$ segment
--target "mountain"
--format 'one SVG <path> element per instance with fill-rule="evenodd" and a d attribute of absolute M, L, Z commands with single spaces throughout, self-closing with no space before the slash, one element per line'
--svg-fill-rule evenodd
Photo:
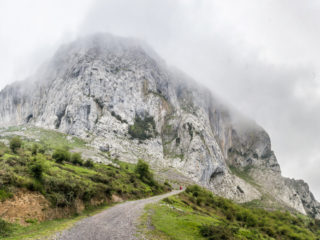
<path fill-rule="evenodd" d="M 61 47 L 49 62 L 43 65 L 37 73 L 27 81 L 17 82 L 3 89 L 0 94 L 0 126 L 27 124 L 56 130 L 83 138 L 93 147 L 105 151 L 123 161 L 134 162 L 141 158 L 149 162 L 158 173 L 168 172 L 166 177 L 170 177 L 170 171 L 205 187 L 217 194 L 239 202 L 249 202 L 265 208 L 278 208 L 298 211 L 320 219 L 320 205 L 309 190 L 308 185 L 301 180 L 288 179 L 281 176 L 281 171 L 275 155 L 271 148 L 271 141 L 264 129 L 234 110 L 226 106 L 209 91 L 178 70 L 168 66 L 150 47 L 138 40 L 117 37 L 107 34 L 97 34 L 82 38 Z"/>

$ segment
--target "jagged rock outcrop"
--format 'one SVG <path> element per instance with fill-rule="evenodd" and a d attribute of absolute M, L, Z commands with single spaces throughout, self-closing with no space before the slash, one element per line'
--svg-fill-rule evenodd
<path fill-rule="evenodd" d="M 305 210 L 307 214 L 315 218 L 320 219 L 320 203 L 316 201 L 316 200 L 312 193 L 310 192 L 308 184 L 306 183 L 302 180 L 298 180 L 286 178 L 285 180 L 288 185 L 296 191 L 296 193 L 301 200 L 303 204 Z"/>
<path fill-rule="evenodd" d="M 263 129 L 233 110 L 225 106 L 206 89 L 198 85 L 178 70 L 168 67 L 163 60 L 142 42 L 135 40 L 116 37 L 106 34 L 96 34 L 61 47 L 50 62 L 41 68 L 32 81 L 19 82 L 6 87 L 0 94 L 0 125 L 29 124 L 52 129 L 79 136 L 89 141 L 91 145 L 115 155 L 122 161 L 136 162 L 138 158 L 143 158 L 151 163 L 157 169 L 172 167 L 191 179 L 219 194 L 240 202 L 244 202 L 262 198 L 266 194 L 273 196 L 275 201 L 304 213 L 319 217 L 320 210 L 317 202 L 309 191 L 307 185 L 283 178 L 276 158 L 272 150 L 269 136 Z M 253 183 L 235 173 L 235 170 L 253 179 Z"/>

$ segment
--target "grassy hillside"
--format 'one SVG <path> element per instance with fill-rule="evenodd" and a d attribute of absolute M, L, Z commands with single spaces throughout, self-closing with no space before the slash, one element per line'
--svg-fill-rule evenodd
<path fill-rule="evenodd" d="M 71 138 L 61 133 L 34 128 L 24 129 L 11 128 L 1 133 L 0 152 L 0 205 L 13 200 L 15 195 L 22 192 L 32 193 L 36 193 L 44 197 L 50 204 L 50 208 L 66 210 L 71 214 L 79 213 L 79 202 L 87 209 L 103 204 L 111 204 L 115 198 L 124 200 L 129 199 L 136 199 L 162 193 L 169 190 L 168 186 L 161 185 L 154 181 L 152 174 L 148 169 L 148 165 L 141 161 L 136 165 L 121 162 L 116 159 L 108 158 L 111 163 L 107 165 L 96 163 L 89 159 L 84 159 L 80 153 L 71 152 L 73 148 L 85 150 L 86 148 L 85 143 L 79 139 L 75 138 Z M 34 231 L 40 227 L 45 227 L 47 223 L 37 224 L 38 220 L 33 216 L 25 216 L 24 222 L 35 226 L 22 227 L 16 223 L 11 219 L 12 224 L 0 219 L 0 237 L 18 236 L 21 232 Z M 52 221 L 51 226 L 55 224 Z"/>
<path fill-rule="evenodd" d="M 195 185 L 187 188 L 185 192 L 179 195 L 168 198 L 157 204 L 148 206 L 148 213 L 144 218 L 145 225 L 150 225 L 142 227 L 149 230 L 145 234 L 151 239 L 189 240 L 194 239 L 212 240 L 229 239 L 248 239 L 252 240 L 261 239 L 278 239 L 309 240 L 320 239 L 320 221 L 316 220 L 300 215 L 293 215 L 288 212 L 272 211 L 268 211 L 261 209 L 251 208 L 236 204 L 228 200 L 214 195 L 210 192 Z"/>

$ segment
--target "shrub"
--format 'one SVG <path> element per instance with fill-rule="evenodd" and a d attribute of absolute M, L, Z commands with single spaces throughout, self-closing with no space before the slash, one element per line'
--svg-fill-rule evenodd
<path fill-rule="evenodd" d="M 67 151 L 63 149 L 56 149 L 52 155 L 52 158 L 58 163 L 63 163 L 65 161 L 70 161 L 70 153 Z"/>
<path fill-rule="evenodd" d="M 83 161 L 80 153 L 73 153 L 71 156 L 71 161 L 74 165 L 78 165 L 82 166 L 83 165 Z"/>
<path fill-rule="evenodd" d="M 214 201 L 213 194 L 207 190 L 206 190 L 202 188 L 197 185 L 191 185 L 186 188 L 186 192 L 188 195 L 189 196 L 189 200 L 195 203 L 200 206 L 204 205 L 209 206 L 209 205 L 213 205 Z"/>
<path fill-rule="evenodd" d="M 30 164 L 29 168 L 33 177 L 38 180 L 41 180 L 42 178 L 43 173 L 44 169 L 44 168 L 41 162 L 39 161 L 34 161 L 34 162 Z"/>
<path fill-rule="evenodd" d="M 65 178 L 58 178 L 54 177 L 46 178 L 44 184 L 45 190 L 47 194 L 54 206 L 62 207 L 67 206 L 72 206 L 72 205 L 77 198 L 81 198 L 81 197 L 85 190 L 89 190 L 90 185 L 89 187 L 88 185 L 86 189 L 84 185 L 83 184 L 84 182 L 77 178 L 68 176 Z"/>
<path fill-rule="evenodd" d="M 153 177 L 153 176 L 149 169 L 149 165 L 147 163 L 140 159 L 137 164 L 135 169 L 135 173 L 138 174 L 139 178 L 144 181 L 148 181 L 154 178 Z"/>
<path fill-rule="evenodd" d="M 164 185 L 170 192 L 172 189 L 172 187 L 170 183 L 166 180 L 164 183 Z"/>
<path fill-rule="evenodd" d="M 13 194 L 6 189 L 0 189 L 0 202 L 12 197 L 13 197 Z"/>
<path fill-rule="evenodd" d="M 168 198 L 169 197 L 165 198 L 164 197 L 163 202 L 165 202 L 169 204 L 174 204 L 175 201 L 171 198 L 170 197 Z"/>
<path fill-rule="evenodd" d="M 36 155 L 38 151 L 38 145 L 37 144 L 33 144 L 32 147 L 31 151 L 32 155 Z"/>
<path fill-rule="evenodd" d="M 135 121 L 133 125 L 129 125 L 128 132 L 131 136 L 132 138 L 136 138 L 141 140 L 145 140 L 150 138 L 154 136 L 156 133 L 156 126 L 153 117 L 149 116 L 146 116 L 143 120 L 141 117 L 137 116 L 135 117 Z"/>
<path fill-rule="evenodd" d="M 85 161 L 84 166 L 88 168 L 93 168 L 94 166 L 94 164 L 92 160 L 90 159 L 89 159 Z"/>
<path fill-rule="evenodd" d="M 112 116 L 116 118 L 116 119 L 122 123 L 127 123 L 127 121 L 121 118 L 121 116 L 117 114 L 113 111 L 111 113 Z"/>
<path fill-rule="evenodd" d="M 11 149 L 13 153 L 17 153 L 17 151 L 20 147 L 21 149 L 22 143 L 22 142 L 20 138 L 18 137 L 13 137 L 10 141 L 10 149 Z"/>
<path fill-rule="evenodd" d="M 164 187 L 161 188 L 158 183 L 154 180 L 153 175 L 149 168 L 149 166 L 147 163 L 140 159 L 137 164 L 135 168 L 135 172 L 142 181 L 147 184 L 151 187 L 157 192 L 162 192 L 160 191 L 164 190 Z"/>
<path fill-rule="evenodd" d="M 42 146 L 38 148 L 38 153 L 44 154 L 46 151 L 46 147 L 44 146 Z"/>
<path fill-rule="evenodd" d="M 268 226 L 265 226 L 260 229 L 267 234 L 269 236 L 274 238 L 275 236 L 276 238 L 276 233 L 274 229 L 272 227 Z"/>
<path fill-rule="evenodd" d="M 60 207 L 64 207 L 69 205 L 69 203 L 64 194 L 62 194 L 58 192 L 53 192 L 47 195 L 47 196 L 51 201 L 54 207 L 55 206 Z"/>
<path fill-rule="evenodd" d="M 13 229 L 12 228 L 12 224 L 8 223 L 2 219 L 0 217 L 0 237 L 5 237 L 9 236 Z"/>
<path fill-rule="evenodd" d="M 226 226 L 205 225 L 204 225 L 203 224 L 200 228 L 200 234 L 210 240 L 231 240 L 235 239 L 234 236 L 234 234 L 231 229 Z"/>
<path fill-rule="evenodd" d="M 110 182 L 110 181 L 109 177 L 101 174 L 96 174 L 92 176 L 90 176 L 90 178 L 92 181 L 101 183 L 105 184 L 109 184 Z"/>
<path fill-rule="evenodd" d="M 25 219 L 25 222 L 30 224 L 34 224 L 38 222 L 38 220 L 37 219 L 27 218 L 29 219 Z"/>
<path fill-rule="evenodd" d="M 7 150 L 8 150 L 5 144 L 1 142 L 0 143 L 0 157 L 2 157 L 5 153 L 9 153 L 8 152 Z"/>
<path fill-rule="evenodd" d="M 25 185 L 27 186 L 25 186 L 28 190 L 32 191 L 36 191 L 42 193 L 44 192 L 44 189 L 42 183 L 38 181 L 34 180 L 30 180 L 26 182 Z"/>
<path fill-rule="evenodd" d="M 113 197 L 112 196 L 112 188 L 111 187 L 107 187 L 105 190 L 105 195 L 109 198 Z"/>

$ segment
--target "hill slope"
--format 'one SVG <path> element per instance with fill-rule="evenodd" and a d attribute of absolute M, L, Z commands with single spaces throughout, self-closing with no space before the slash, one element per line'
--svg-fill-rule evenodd
<path fill-rule="evenodd" d="M 5 88 L 0 94 L 0 125 L 27 124 L 57 130 L 80 137 L 90 142 L 92 147 L 107 151 L 113 156 L 128 162 L 136 162 L 138 158 L 147 159 L 155 169 L 173 168 L 183 175 L 222 196 L 241 202 L 255 201 L 257 205 L 291 209 L 320 218 L 320 206 L 311 193 L 306 182 L 283 178 L 275 155 L 272 150 L 269 136 L 261 127 L 225 106 L 207 90 L 196 84 L 181 72 L 171 68 L 146 45 L 136 40 L 121 38 L 106 34 L 96 34 L 76 41 L 61 47 L 49 63 L 40 69 L 31 82 L 19 82 Z"/>
<path fill-rule="evenodd" d="M 252 208 L 246 205 L 239 205 L 217 196 L 199 187 L 194 185 L 187 188 L 186 191 L 176 196 L 170 197 L 165 199 L 161 202 L 147 206 L 148 210 L 144 217 L 143 223 L 141 226 L 141 232 L 150 240 L 156 239 L 185 240 L 197 240 L 201 239 L 206 240 L 224 239 L 233 240 L 239 239 L 246 240 L 270 239 L 293 240 L 308 240 L 319 239 L 320 235 L 320 221 L 306 217 L 300 214 L 292 215 L 288 212 L 272 211 L 268 211 L 260 209 Z"/>
<path fill-rule="evenodd" d="M 4 237 L 11 239 L 38 239 L 44 235 L 48 236 L 67 227 L 86 214 L 118 202 L 137 199 L 160 194 L 170 191 L 171 187 L 167 184 L 163 185 L 155 180 L 147 165 L 143 161 L 139 161 L 137 165 L 121 162 L 105 153 L 97 151 L 78 138 L 54 131 L 27 126 L 28 127 L 14 127 L 6 129 L 0 129 L 0 240 Z M 92 158 L 98 163 L 94 163 Z"/>

